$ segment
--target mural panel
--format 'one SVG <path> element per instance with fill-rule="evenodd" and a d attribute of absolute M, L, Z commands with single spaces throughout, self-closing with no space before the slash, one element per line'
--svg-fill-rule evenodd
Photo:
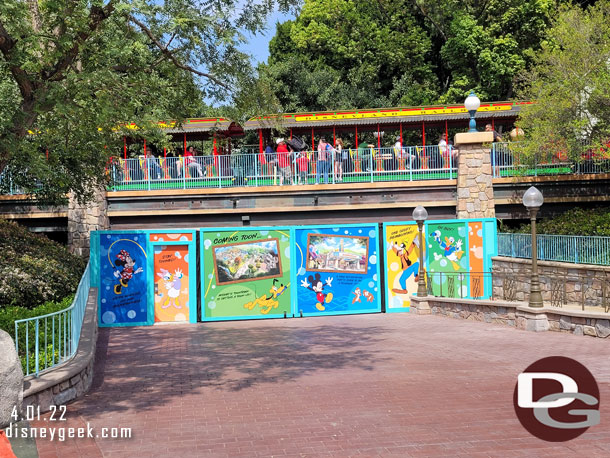
<path fill-rule="evenodd" d="M 388 225 L 384 227 L 385 236 L 386 282 L 386 311 L 390 312 L 399 311 L 409 311 L 412 296 L 416 295 L 418 286 L 420 262 L 420 244 L 418 226 L 414 224 Z M 423 228 L 424 239 L 425 241 L 425 228 Z"/>
<path fill-rule="evenodd" d="M 380 311 L 380 295 L 377 244 L 378 246 L 378 231 L 375 225 L 346 225 L 338 227 L 312 226 L 295 229 L 295 266 L 297 290 L 296 297 L 296 312 L 305 315 L 316 315 L 371 312 Z"/>
<path fill-rule="evenodd" d="M 148 314 L 146 285 L 149 277 L 147 270 L 147 256 L 146 233 L 101 233 L 100 235 L 100 251 L 99 322 L 100 326 L 119 326 L 151 324 L 153 318 Z"/>
<path fill-rule="evenodd" d="M 184 322 L 189 320 L 189 300 L 190 296 L 189 283 L 190 262 L 188 245 L 155 245 L 153 249 L 154 255 L 154 322 Z"/>
<path fill-rule="evenodd" d="M 202 320 L 261 318 L 275 316 L 292 316 L 291 299 L 290 228 L 256 229 L 240 229 L 231 230 L 202 230 L 201 237 L 203 266 L 202 271 Z"/>
<path fill-rule="evenodd" d="M 432 291 L 434 295 L 446 297 L 468 297 L 469 293 L 469 268 L 467 251 L 468 243 L 467 244 L 466 224 L 462 222 L 432 223 L 427 224 L 427 252 L 428 268 Z"/>

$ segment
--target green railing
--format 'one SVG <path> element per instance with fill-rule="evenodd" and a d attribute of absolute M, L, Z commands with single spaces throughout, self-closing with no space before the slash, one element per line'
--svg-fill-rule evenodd
<path fill-rule="evenodd" d="M 90 268 L 88 264 L 81 279 L 72 305 L 64 310 L 32 318 L 23 319 L 15 321 L 15 343 L 17 352 L 22 362 L 24 376 L 33 375 L 38 376 L 41 372 L 45 371 L 65 362 L 74 356 L 78 347 L 90 286 Z"/>
<path fill-rule="evenodd" d="M 114 191 L 209 188 L 252 187 L 309 184 L 363 183 L 374 182 L 453 179 L 457 177 L 455 149 L 432 145 L 378 148 L 345 149 L 341 151 L 326 151 L 321 154 L 316 151 L 306 151 L 295 153 L 234 152 L 230 155 L 150 158 L 115 159 L 109 170 L 110 181 L 109 190 Z"/>
<path fill-rule="evenodd" d="M 559 152 L 544 158 L 538 158 L 533 161 L 525 158 L 519 150 L 518 142 L 498 142 L 492 144 L 491 151 L 492 172 L 494 177 L 535 176 L 577 174 L 594 174 L 610 172 L 610 156 L 608 151 L 595 151 L 589 147 L 583 146 L 583 152 L 578 160 L 570 160 L 565 153 Z"/>
<path fill-rule="evenodd" d="M 610 237 L 554 235 L 537 235 L 537 256 L 539 260 L 563 262 L 582 264 L 610 265 Z M 498 255 L 503 256 L 531 259 L 532 234 L 509 233 L 498 233 Z"/>

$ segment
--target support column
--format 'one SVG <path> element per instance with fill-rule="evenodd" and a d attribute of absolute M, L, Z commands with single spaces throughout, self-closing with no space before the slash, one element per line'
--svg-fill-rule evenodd
<path fill-rule="evenodd" d="M 476 132 L 474 133 L 460 133 L 455 136 L 455 145 L 459 150 L 457 162 L 458 173 L 457 182 L 457 218 L 478 218 L 495 217 L 495 208 L 493 192 L 492 173 L 490 152 L 493 139 L 493 132 Z"/>
<path fill-rule="evenodd" d="M 94 196 L 92 201 L 84 205 L 80 205 L 72 193 L 69 198 L 68 211 L 68 246 L 70 251 L 75 254 L 85 258 L 89 258 L 90 236 L 90 231 L 97 230 L 105 230 L 109 229 L 109 220 L 107 214 L 107 206 L 106 193 L 105 189 L 101 188 L 95 192 Z"/>

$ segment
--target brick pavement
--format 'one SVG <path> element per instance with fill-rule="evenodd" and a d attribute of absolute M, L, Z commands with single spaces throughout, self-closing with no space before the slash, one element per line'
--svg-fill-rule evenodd
<path fill-rule="evenodd" d="M 63 443 L 37 440 L 40 457 L 129 457 L 384 456 L 421 457 L 602 456 L 610 456 L 610 341 L 549 332 L 539 334 L 491 324 L 409 314 L 368 315 L 131 328 L 100 329 L 94 385 L 86 397 L 68 406 L 68 426 L 81 426 L 89 422 L 99 432 L 102 427 L 132 427 L 132 439 L 71 439 Z M 579 360 L 594 374 L 600 386 L 602 423 L 568 443 L 550 443 L 534 438 L 521 427 L 513 411 L 512 396 L 517 374 L 538 358 L 559 354 Z"/>

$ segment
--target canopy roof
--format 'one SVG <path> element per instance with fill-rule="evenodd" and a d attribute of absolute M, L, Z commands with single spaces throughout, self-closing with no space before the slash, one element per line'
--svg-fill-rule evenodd
<path fill-rule="evenodd" d="M 446 105 L 442 106 L 404 107 L 350 110 L 294 113 L 253 117 L 245 123 L 244 130 L 267 129 L 274 129 L 334 126 L 345 126 L 410 123 L 465 120 L 469 119 L 469 114 L 463 105 Z M 476 118 L 484 119 L 501 118 L 516 118 L 520 112 L 521 106 L 533 103 L 525 101 L 523 102 L 494 102 L 482 103 L 476 114 Z"/>
<path fill-rule="evenodd" d="M 221 136 L 225 137 L 236 136 L 240 136 L 244 134 L 242 127 L 230 120 L 223 118 L 190 118 L 181 123 L 173 121 L 161 121 L 157 123 L 160 128 L 177 139 L 181 138 L 186 133 L 189 139 L 206 139 L 217 133 Z M 137 125 L 133 123 L 126 126 L 131 129 L 138 129 Z"/>

